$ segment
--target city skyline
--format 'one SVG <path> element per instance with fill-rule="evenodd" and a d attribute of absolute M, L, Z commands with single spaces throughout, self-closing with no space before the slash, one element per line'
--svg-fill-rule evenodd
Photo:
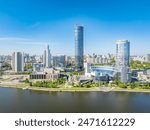
<path fill-rule="evenodd" d="M 85 54 L 93 54 L 91 53 L 102 54 L 111 53 L 115 54 L 115 41 L 121 39 L 121 40 L 128 39 L 131 43 L 131 55 L 143 55 L 149 53 L 150 48 L 149 44 L 150 40 L 149 36 L 150 32 L 150 18 L 149 13 L 150 11 L 149 6 L 150 2 L 145 0 L 141 1 L 141 0 L 136 1 L 134 0 L 131 1 L 127 0 L 114 0 L 116 1 L 109 0 L 109 2 L 100 0 L 86 1 L 84 0 L 80 1 L 76 1 L 62 0 L 61 2 L 57 0 L 46 0 L 42 1 L 38 0 L 29 1 L 29 0 L 24 1 L 14 0 L 13 2 L 5 0 L 0 0 L 1 3 L 0 8 L 0 55 L 6 54 L 10 54 L 14 51 L 21 51 L 32 54 L 42 54 L 45 45 L 49 44 L 52 54 L 55 55 L 63 54 L 68 55 L 74 55 L 74 29 L 76 24 L 82 24 L 85 28 L 84 50 Z M 137 6 L 135 6 L 135 1 Z"/>

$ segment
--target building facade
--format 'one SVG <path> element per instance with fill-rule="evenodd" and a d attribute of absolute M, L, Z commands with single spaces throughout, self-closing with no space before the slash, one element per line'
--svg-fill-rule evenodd
<path fill-rule="evenodd" d="M 49 46 L 48 44 L 45 51 L 44 49 L 43 59 L 43 63 L 46 68 L 52 67 L 51 66 L 51 55 L 49 47 Z"/>
<path fill-rule="evenodd" d="M 83 46 L 84 40 L 84 27 L 82 26 L 76 26 L 75 29 L 75 65 L 77 69 L 83 69 L 84 55 L 84 44 Z"/>
<path fill-rule="evenodd" d="M 112 54 L 103 55 L 99 55 L 95 54 L 91 55 L 87 54 L 89 55 L 85 55 L 84 60 L 85 62 L 93 64 L 112 64 L 113 59 L 114 61 L 115 56 Z"/>
<path fill-rule="evenodd" d="M 146 54 L 145 57 L 145 62 L 150 62 L 150 54 Z"/>
<path fill-rule="evenodd" d="M 45 68 L 44 71 L 40 72 L 36 71 L 37 72 L 33 72 L 29 75 L 29 79 L 33 81 L 36 81 L 41 80 L 39 81 L 48 80 L 54 80 L 59 78 L 60 76 L 60 71 L 56 70 L 53 68 Z"/>
<path fill-rule="evenodd" d="M 105 66 L 93 66 L 92 64 L 88 63 L 84 63 L 85 72 L 85 76 L 88 77 L 97 79 L 101 79 L 104 78 L 105 79 L 107 77 L 112 80 L 113 78 L 114 80 L 116 76 L 118 72 L 118 71 L 115 67 Z"/>
<path fill-rule="evenodd" d="M 130 80 L 130 75 L 129 77 L 130 73 L 130 64 L 129 66 L 130 58 L 130 42 L 127 40 L 118 40 L 116 43 L 116 68 L 117 68 L 119 73 L 118 75 L 121 82 L 129 82 Z"/>
<path fill-rule="evenodd" d="M 53 56 L 53 66 L 56 67 L 65 67 L 66 65 L 66 56 L 65 55 L 62 55 L 58 56 Z"/>
<path fill-rule="evenodd" d="M 137 55 L 133 56 L 132 55 L 131 60 L 135 61 L 146 62 L 150 62 L 150 54 L 145 54 L 147 55 L 139 55 L 141 56 Z"/>
<path fill-rule="evenodd" d="M 33 63 L 33 71 L 36 72 L 43 72 L 44 70 L 44 64 L 42 63 Z"/>
<path fill-rule="evenodd" d="M 14 52 L 12 55 L 12 70 L 16 72 L 23 72 L 24 70 L 24 53 L 20 52 Z"/>

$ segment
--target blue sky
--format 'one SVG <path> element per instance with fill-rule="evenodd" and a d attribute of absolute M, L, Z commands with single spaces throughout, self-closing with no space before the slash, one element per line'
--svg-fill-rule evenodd
<path fill-rule="evenodd" d="M 14 51 L 23 51 L 32 54 L 42 54 L 46 44 L 49 44 L 53 55 L 61 54 L 74 55 L 74 25 L 79 24 L 84 25 L 85 29 L 85 34 L 84 49 L 86 54 L 91 53 L 89 54 L 95 53 L 100 54 L 115 53 L 115 44 L 116 40 L 121 39 L 128 39 L 131 43 L 131 53 L 132 55 L 136 54 L 140 55 L 150 53 L 150 0 L 0 0 L 0 54 L 10 54 Z"/>

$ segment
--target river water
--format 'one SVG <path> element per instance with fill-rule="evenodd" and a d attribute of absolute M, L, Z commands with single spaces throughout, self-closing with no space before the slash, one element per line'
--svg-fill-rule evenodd
<path fill-rule="evenodd" d="M 150 112 L 150 93 L 146 93 L 116 92 L 97 92 L 99 91 L 93 92 L 47 92 L 39 91 L 25 90 L 13 88 L 4 88 L 0 87 L 0 112 L 22 112 L 31 113 L 29 112 L 36 113 L 47 113 L 56 112 L 54 113 L 63 112 L 82 112 L 86 113 L 86 112 L 90 113 L 97 112 L 103 113 L 104 112 L 108 113 L 119 112 L 129 112 L 133 113 L 138 112 Z"/>

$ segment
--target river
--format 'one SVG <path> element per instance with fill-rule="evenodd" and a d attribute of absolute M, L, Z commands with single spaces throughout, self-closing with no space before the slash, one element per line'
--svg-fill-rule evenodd
<path fill-rule="evenodd" d="M 25 90 L 13 88 L 4 88 L 0 87 L 0 112 L 3 113 L 3 112 L 7 113 L 12 112 L 12 113 L 16 112 L 17 113 L 21 112 L 30 113 L 49 113 L 53 112 L 57 113 L 64 112 L 80 112 L 97 113 L 97 112 L 101 113 L 106 112 L 106 113 L 121 112 L 128 112 L 132 113 L 139 112 L 145 113 L 143 112 L 150 112 L 150 93 L 146 93 L 126 92 L 101 92 L 97 91 L 93 92 L 47 92 L 41 91 Z"/>

